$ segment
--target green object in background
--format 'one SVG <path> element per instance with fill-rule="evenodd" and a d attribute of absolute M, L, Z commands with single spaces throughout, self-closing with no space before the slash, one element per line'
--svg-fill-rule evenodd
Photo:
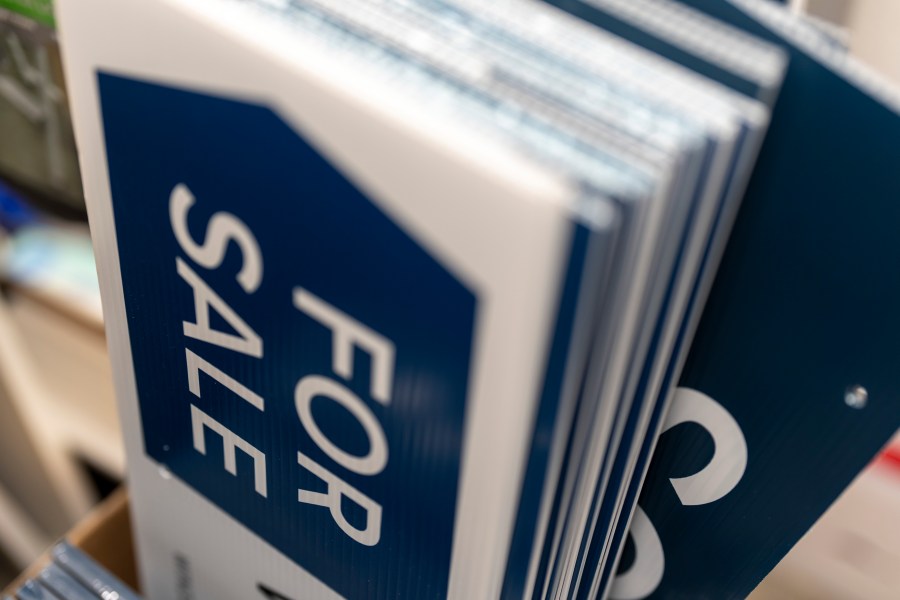
<path fill-rule="evenodd" d="M 73 209 L 80 215 L 84 209 L 75 144 L 70 119 L 62 67 L 54 25 L 53 0 L 0 0 L 0 133 L 0 178 L 43 200 L 66 214 Z"/>
<path fill-rule="evenodd" d="M 55 23 L 52 0 L 0 0 L 0 9 L 6 9 L 15 12 L 32 19 L 42 24 L 54 27 Z"/>

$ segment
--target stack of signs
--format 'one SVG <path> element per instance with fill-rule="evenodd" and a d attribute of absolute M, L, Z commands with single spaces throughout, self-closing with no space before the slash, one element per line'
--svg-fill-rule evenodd
<path fill-rule="evenodd" d="M 611 596 L 620 600 L 651 598 L 741 598 L 749 594 L 900 427 L 900 385 L 894 360 L 900 350 L 900 319 L 895 310 L 900 294 L 894 266 L 900 263 L 900 245 L 896 244 L 900 190 L 900 94 L 846 54 L 843 48 L 820 30 L 771 3 L 746 0 L 550 0 L 553 5 L 757 99 L 771 97 L 757 79 L 734 76 L 710 50 L 711 35 L 686 36 L 680 23 L 722 20 L 779 47 L 791 57 L 782 88 L 773 108 L 771 125 L 686 362 L 671 411 L 655 410 L 636 465 L 630 462 L 620 479 L 629 485 L 625 501 L 608 508 L 620 514 L 612 541 L 593 548 L 588 565 L 603 569 L 598 596 L 612 588 Z M 679 379 L 678 362 L 672 362 L 659 398 L 663 407 L 670 385 Z M 688 346 L 695 326 L 687 320 L 678 347 Z M 623 555 L 615 580 L 615 560 L 597 561 L 611 551 Z M 638 496 L 629 543 L 623 546 L 631 511 Z M 652 465 L 653 446 L 659 433 L 663 433 Z"/>
<path fill-rule="evenodd" d="M 179 598 L 588 598 L 608 593 L 655 439 L 769 121 L 786 66 L 783 49 L 700 14 L 680 8 L 674 20 L 635 18 L 629 32 L 600 28 L 548 5 L 522 0 L 482 3 L 468 0 L 63 0 L 58 9 L 120 408 L 126 434 L 134 514 L 144 587 L 151 600 Z M 719 416 L 715 450 L 747 448 L 725 411 L 698 393 L 668 416 L 695 421 L 694 410 Z M 741 473 L 674 480 L 684 503 L 728 492 Z M 648 578 L 624 574 L 615 593 L 637 597 Z"/>
<path fill-rule="evenodd" d="M 16 592 L 16 600 L 139 600 L 138 595 L 129 589 L 126 585 L 87 555 L 66 542 L 62 542 L 52 549 L 52 562 L 41 571 L 35 578 L 24 583 Z"/>

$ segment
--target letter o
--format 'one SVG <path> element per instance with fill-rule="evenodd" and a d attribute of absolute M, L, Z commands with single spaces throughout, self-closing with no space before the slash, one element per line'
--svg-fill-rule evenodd
<path fill-rule="evenodd" d="M 380 424 L 372 412 L 355 394 L 339 383 L 318 375 L 310 375 L 300 380 L 295 389 L 295 405 L 300 420 L 308 434 L 319 447 L 336 462 L 347 469 L 361 475 L 373 475 L 381 472 L 388 462 L 388 450 L 386 436 Z M 328 439 L 317 425 L 311 411 L 311 400 L 317 396 L 323 396 L 339 403 L 352 414 L 364 429 L 370 445 L 369 452 L 363 456 L 357 456 L 344 451 Z"/>

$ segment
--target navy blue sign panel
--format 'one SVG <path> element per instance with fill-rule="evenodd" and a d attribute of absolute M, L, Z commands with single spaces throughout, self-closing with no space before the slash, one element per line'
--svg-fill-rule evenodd
<path fill-rule="evenodd" d="M 346 598 L 444 598 L 447 590 L 476 297 L 374 205 L 361 190 L 280 117 L 266 107 L 102 73 L 98 75 L 125 300 L 146 453 L 226 513 Z"/>

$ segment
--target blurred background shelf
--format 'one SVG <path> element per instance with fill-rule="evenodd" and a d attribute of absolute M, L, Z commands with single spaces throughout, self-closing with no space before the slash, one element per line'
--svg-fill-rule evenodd
<path fill-rule="evenodd" d="M 124 469 L 124 455 L 103 328 L 98 287 L 88 229 L 83 219 L 72 220 L 40 209 L 28 196 L 0 181 L 0 318 L 0 556 L 0 585 L 35 559 L 51 540 L 65 532 L 121 480 Z"/>
<path fill-rule="evenodd" d="M 900 82 L 900 36 L 897 31 L 900 24 L 900 3 L 895 0 L 790 0 L 789 3 L 795 11 L 807 14 L 816 23 L 821 25 L 855 56 L 895 81 Z"/>

